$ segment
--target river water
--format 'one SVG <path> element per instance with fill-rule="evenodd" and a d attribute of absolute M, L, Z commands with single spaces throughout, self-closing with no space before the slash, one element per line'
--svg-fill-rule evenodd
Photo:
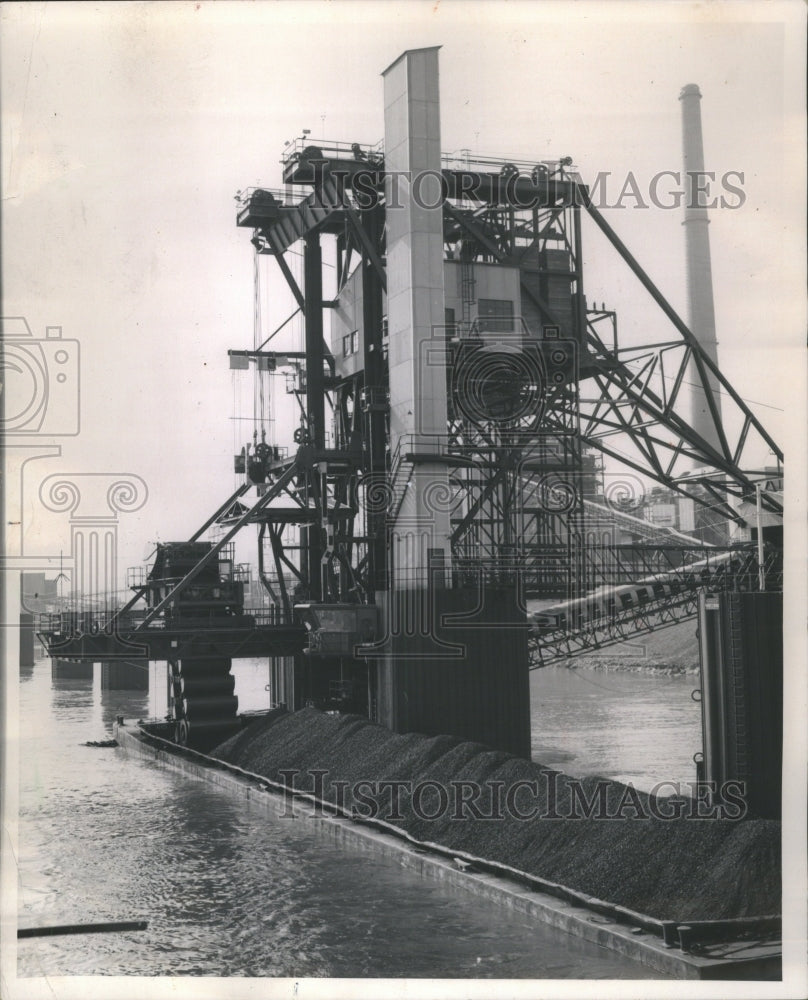
<path fill-rule="evenodd" d="M 150 694 L 101 690 L 98 666 L 93 681 L 51 680 L 50 661 L 44 658 L 20 677 L 20 798 L 18 908 L 20 927 L 112 920 L 148 919 L 148 931 L 29 939 L 18 941 L 18 977 L 69 975 L 419 977 L 642 979 L 659 977 L 638 964 L 463 891 L 423 878 L 373 854 L 330 843 L 304 815 L 293 821 L 270 818 L 223 790 L 192 781 L 116 750 L 82 746 L 85 741 L 108 738 L 116 714 L 135 719 L 165 711 L 162 665 L 152 665 Z M 536 758 L 575 773 L 599 773 L 650 780 L 685 771 L 692 751 L 691 681 L 547 669 L 532 678 Z M 266 707 L 266 664 L 241 660 L 233 666 L 242 710 Z M 669 741 L 677 753 L 666 758 Z"/>
<path fill-rule="evenodd" d="M 672 795 L 671 782 L 680 785 L 686 794 L 697 777 L 694 755 L 702 750 L 700 705 L 692 698 L 699 683 L 697 674 L 668 675 L 651 671 L 625 671 L 590 669 L 570 669 L 550 666 L 533 672 L 531 681 L 532 757 L 537 761 L 577 777 L 596 775 L 632 784 L 645 792 L 658 787 L 659 794 Z"/>

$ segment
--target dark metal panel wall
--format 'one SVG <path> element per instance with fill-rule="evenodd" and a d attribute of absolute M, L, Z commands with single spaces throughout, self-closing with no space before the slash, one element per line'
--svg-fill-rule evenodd
<path fill-rule="evenodd" d="M 780 817 L 782 778 L 783 702 L 783 678 L 782 593 L 748 593 L 727 596 L 736 599 L 730 604 L 733 627 L 740 627 L 744 674 L 743 695 L 748 709 L 745 720 L 747 748 L 746 773 L 752 796 L 749 806 L 761 815 Z"/>
<path fill-rule="evenodd" d="M 114 661 L 101 662 L 101 689 L 116 690 L 149 690 L 149 660 L 142 660 Z"/>
<path fill-rule="evenodd" d="M 35 661 L 34 650 L 34 639 L 35 635 L 34 618 L 33 614 L 26 612 L 20 612 L 20 642 L 19 665 L 28 667 L 33 666 Z"/>
<path fill-rule="evenodd" d="M 699 612 L 703 735 L 705 779 L 720 784 L 729 780 L 745 782 L 748 810 L 755 815 L 779 819 L 782 779 L 783 692 L 782 593 L 773 592 L 728 593 L 700 595 Z"/>
<path fill-rule="evenodd" d="M 396 634 L 388 636 L 388 654 L 379 664 L 379 692 L 378 721 L 398 732 L 418 732 L 430 735 L 449 734 L 525 757 L 530 758 L 530 718 L 527 637 L 524 615 L 517 606 L 515 591 L 509 588 L 486 589 L 482 608 L 464 625 L 452 624 L 443 617 L 452 613 L 473 613 L 480 602 L 480 593 L 473 589 L 433 591 L 434 624 L 429 634 Z M 403 616 L 403 609 L 413 598 L 412 592 L 395 592 L 391 598 L 398 606 L 392 617 Z M 442 658 L 440 642 L 463 645 L 462 655 Z"/>
<path fill-rule="evenodd" d="M 270 703 L 273 708 L 283 705 L 291 710 L 296 706 L 295 697 L 295 657 L 270 657 Z"/>

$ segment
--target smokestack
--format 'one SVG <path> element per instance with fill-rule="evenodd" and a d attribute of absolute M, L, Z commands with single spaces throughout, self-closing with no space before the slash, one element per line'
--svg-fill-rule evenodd
<path fill-rule="evenodd" d="M 713 362 L 717 363 L 717 341 L 716 337 L 707 207 L 712 195 L 705 192 L 703 139 L 700 108 L 701 94 L 697 84 L 688 84 L 682 88 L 679 99 L 682 105 L 682 129 L 686 200 L 684 224 L 685 228 L 689 327 Z M 691 424 L 694 430 L 710 444 L 718 448 L 719 440 L 705 394 L 701 388 L 693 387 L 691 391 Z M 688 381 L 700 384 L 695 366 L 691 363 Z M 717 407 L 720 415 L 720 398 L 715 391 L 717 385 L 711 380 Z"/>

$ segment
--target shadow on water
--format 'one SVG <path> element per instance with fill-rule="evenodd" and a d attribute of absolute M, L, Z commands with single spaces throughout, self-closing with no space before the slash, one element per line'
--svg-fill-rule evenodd
<path fill-rule="evenodd" d="M 108 690 L 101 688 L 99 702 L 102 726 L 111 731 L 116 719 L 120 716 L 128 720 L 146 718 L 149 713 L 149 693 L 139 690 L 126 690 L 122 689 Z"/>

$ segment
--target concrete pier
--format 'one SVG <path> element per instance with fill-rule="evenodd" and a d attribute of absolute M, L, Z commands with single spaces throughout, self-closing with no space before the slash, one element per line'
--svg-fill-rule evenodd
<path fill-rule="evenodd" d="M 34 615 L 26 612 L 20 612 L 20 632 L 19 665 L 22 667 L 32 667 L 34 663 Z"/>

